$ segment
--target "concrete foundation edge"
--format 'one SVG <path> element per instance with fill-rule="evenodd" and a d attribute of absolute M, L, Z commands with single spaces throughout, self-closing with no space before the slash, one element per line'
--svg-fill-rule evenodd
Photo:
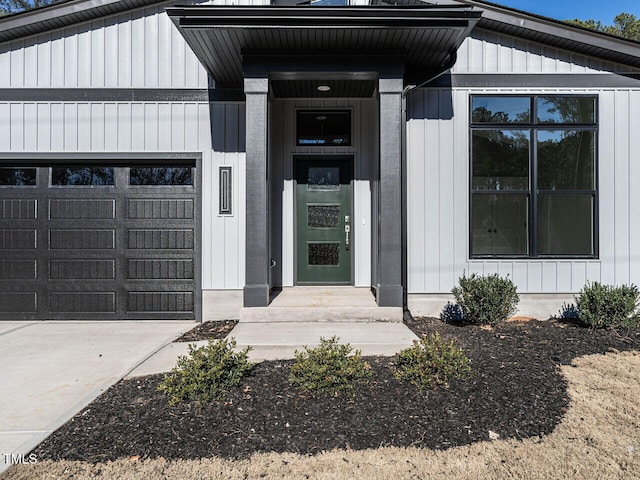
<path fill-rule="evenodd" d="M 520 294 L 520 301 L 518 305 L 518 311 L 515 316 L 531 317 L 544 320 L 558 315 L 564 304 L 569 304 L 574 303 L 574 294 L 570 293 L 546 294 Z M 411 312 L 413 316 L 420 316 L 439 317 L 444 306 L 449 302 L 454 303 L 454 298 L 452 294 L 408 294 L 408 308 Z"/>

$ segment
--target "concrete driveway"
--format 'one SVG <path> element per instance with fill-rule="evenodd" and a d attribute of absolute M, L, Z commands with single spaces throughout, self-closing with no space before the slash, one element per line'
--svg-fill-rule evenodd
<path fill-rule="evenodd" d="M 147 358 L 184 332 L 195 326 L 191 321 L 128 321 L 118 322 L 96 321 L 46 321 L 42 322 L 0 322 L 0 473 L 19 459 L 104 391 L 134 369 Z"/>

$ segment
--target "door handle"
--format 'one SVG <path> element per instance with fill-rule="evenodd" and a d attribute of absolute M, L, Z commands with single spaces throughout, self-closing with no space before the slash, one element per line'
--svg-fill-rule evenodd
<path fill-rule="evenodd" d="M 349 250 L 350 246 L 350 236 L 349 238 L 350 230 L 350 225 L 345 225 L 345 249 L 348 250 Z"/>

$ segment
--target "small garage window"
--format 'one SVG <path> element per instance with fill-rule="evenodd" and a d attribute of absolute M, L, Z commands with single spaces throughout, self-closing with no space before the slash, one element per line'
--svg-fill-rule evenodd
<path fill-rule="evenodd" d="M 182 166 L 170 167 L 134 167 L 130 168 L 129 179 L 130 185 L 137 186 L 189 186 L 193 185 L 193 180 L 192 167 Z"/>
<path fill-rule="evenodd" d="M 114 168 L 110 167 L 91 167 L 57 166 L 51 168 L 51 186 L 114 186 Z"/>
<path fill-rule="evenodd" d="M 0 186 L 36 186 L 36 168 L 0 168 Z"/>

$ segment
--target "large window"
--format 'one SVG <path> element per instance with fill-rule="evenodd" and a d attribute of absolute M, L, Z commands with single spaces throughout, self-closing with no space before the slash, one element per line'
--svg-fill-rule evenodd
<path fill-rule="evenodd" d="M 597 202 L 596 151 L 597 125 L 596 96 L 488 96 L 482 95 L 471 98 L 471 257 L 595 257 L 597 253 Z"/>

